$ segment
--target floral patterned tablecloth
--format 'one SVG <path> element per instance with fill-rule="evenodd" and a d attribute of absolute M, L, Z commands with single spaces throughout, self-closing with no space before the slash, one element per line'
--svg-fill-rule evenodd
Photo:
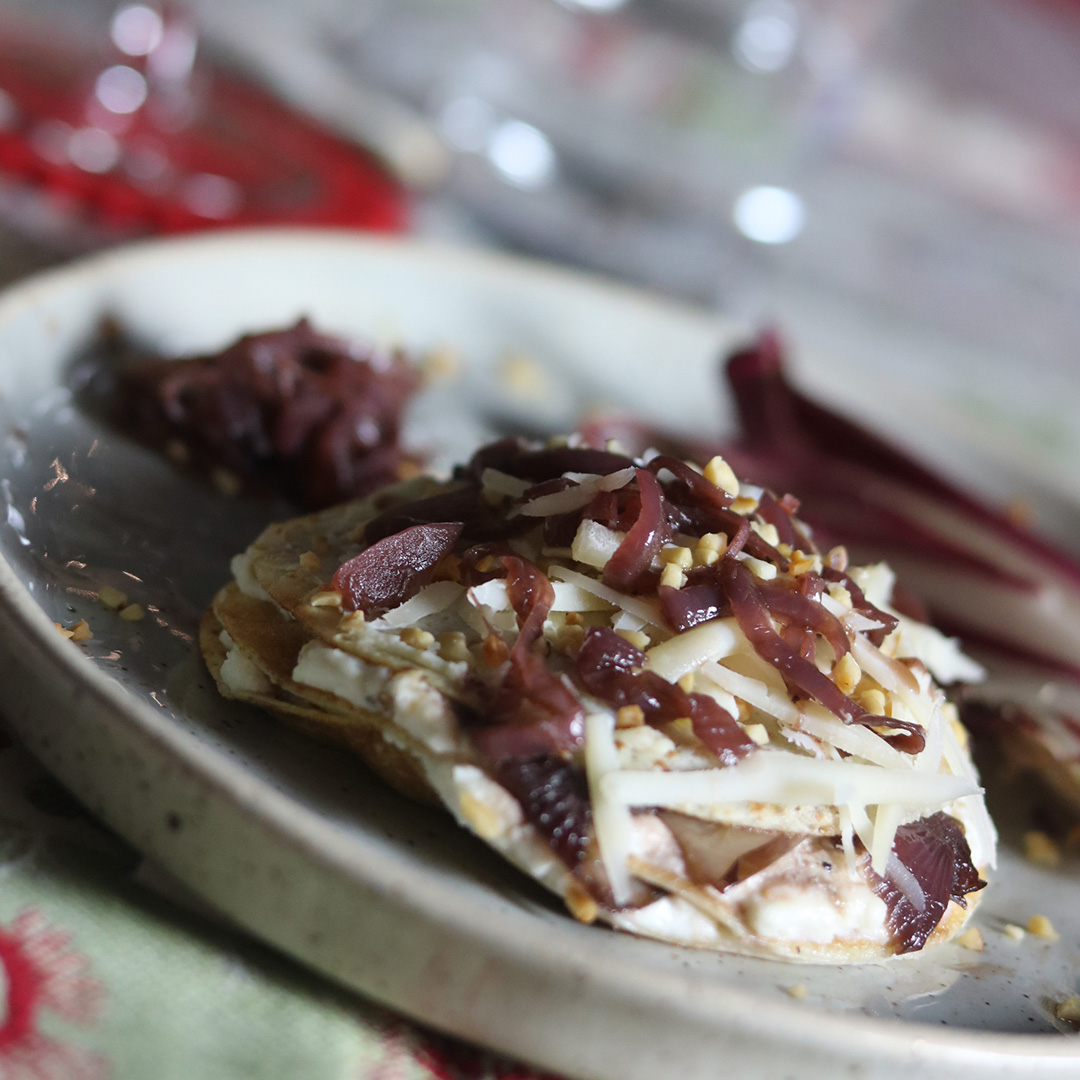
<path fill-rule="evenodd" d="M 0 727 L 0 1080 L 227 1080 L 250 1077 L 260 1080 L 557 1080 L 424 1029 L 332 985 L 221 922 L 165 874 L 97 821 Z"/>

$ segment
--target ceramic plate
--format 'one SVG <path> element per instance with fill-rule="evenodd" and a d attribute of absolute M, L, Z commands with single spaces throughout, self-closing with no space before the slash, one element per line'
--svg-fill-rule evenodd
<path fill-rule="evenodd" d="M 29 747 L 96 812 L 242 927 L 341 982 L 430 1024 L 568 1074 L 604 1080 L 705 1079 L 722 1070 L 746 1077 L 901 1077 L 918 1067 L 964 1077 L 1080 1075 L 1080 1044 L 1054 1030 L 1053 1004 L 1077 991 L 1080 933 L 1074 866 L 1047 872 L 1024 863 L 1007 836 L 1002 866 L 976 918 L 988 942 L 982 955 L 953 946 L 886 965 L 851 969 L 801 967 L 682 950 L 577 924 L 537 889 L 437 813 L 407 804 L 337 752 L 304 740 L 257 713 L 218 701 L 191 644 L 198 613 L 228 575 L 228 558 L 254 536 L 275 508 L 219 495 L 118 436 L 78 406 L 70 388 L 72 364 L 85 354 L 102 316 L 117 318 L 132 336 L 168 354 L 217 348 L 242 332 L 282 326 L 304 314 L 329 331 L 400 342 L 418 354 L 450 349 L 460 362 L 459 375 L 428 387 L 411 418 L 411 439 L 445 461 L 507 423 L 559 428 L 590 403 L 605 399 L 682 428 L 719 431 L 724 413 L 715 365 L 738 331 L 716 317 L 572 274 L 483 254 L 329 234 L 253 232 L 151 244 L 104 255 L 24 283 L 0 300 L 0 704 Z M 806 359 L 802 381 L 887 424 L 932 453 L 940 438 L 897 412 L 873 371 Z M 1005 922 L 1022 923 L 1038 909 L 1062 930 L 1062 942 L 1014 942 L 1000 931 Z M 104 583 L 118 587 L 149 612 L 142 622 L 124 622 L 93 599 Z M 95 636 L 82 646 L 63 639 L 52 625 L 86 617 Z M 965 468 L 1001 479 L 993 463 L 968 454 Z M 523 369 L 538 403 L 519 400 Z"/>

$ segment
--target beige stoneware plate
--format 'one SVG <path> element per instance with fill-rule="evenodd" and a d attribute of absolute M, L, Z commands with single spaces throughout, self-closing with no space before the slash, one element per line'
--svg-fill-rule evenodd
<path fill-rule="evenodd" d="M 975 919 L 988 943 L 981 955 L 950 945 L 928 956 L 858 969 L 801 967 L 684 951 L 576 924 L 556 904 L 433 811 L 407 804 L 338 752 L 307 742 L 257 713 L 218 701 L 191 645 L 198 612 L 228 575 L 227 561 L 281 508 L 223 497 L 134 446 L 78 406 L 72 377 L 104 314 L 118 318 L 134 337 L 167 353 L 215 348 L 242 332 L 280 326 L 306 313 L 328 331 L 401 342 L 418 354 L 450 348 L 461 362 L 458 375 L 427 387 L 410 420 L 411 439 L 447 461 L 510 422 L 562 427 L 586 404 L 605 399 L 684 428 L 719 431 L 723 414 L 716 359 L 737 336 L 735 327 L 713 316 L 584 277 L 498 256 L 327 233 L 253 232 L 147 244 L 96 257 L 23 283 L 0 298 L 0 708 L 33 750 L 89 807 L 239 925 L 334 979 L 428 1023 L 574 1076 L 608 1080 L 703 1079 L 707 1077 L 892 1078 L 924 1073 L 976 1078 L 1080 1076 L 1080 1042 L 1056 1029 L 1052 1004 L 1078 991 L 1080 916 L 1076 863 L 1049 872 L 1024 863 L 1007 828 L 1003 865 Z M 876 373 L 864 366 L 809 359 L 799 369 L 806 385 L 882 421 L 931 455 L 957 447 L 892 409 Z M 1038 910 L 1052 918 L 1063 940 L 1012 942 L 1001 930 Z M 123 622 L 93 599 L 105 583 L 120 588 L 150 613 L 141 623 Z M 81 646 L 63 639 L 51 624 L 88 619 L 95 637 Z M 1002 468 L 969 453 L 963 471 L 1002 484 Z M 534 409 L 518 398 L 522 363 L 542 398 Z M 1021 828 L 1024 810 L 1006 805 L 1003 816 Z"/>

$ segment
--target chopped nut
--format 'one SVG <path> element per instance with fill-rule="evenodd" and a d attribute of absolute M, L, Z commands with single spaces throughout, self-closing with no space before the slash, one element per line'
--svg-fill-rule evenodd
<path fill-rule="evenodd" d="M 462 631 L 450 631 L 441 635 L 438 639 L 440 657 L 449 662 L 469 661 L 470 657 L 466 636 Z"/>
<path fill-rule="evenodd" d="M 738 497 L 740 490 L 740 484 L 734 472 L 728 462 L 723 457 L 716 455 L 705 465 L 704 476 L 708 481 L 734 497 Z"/>
<path fill-rule="evenodd" d="M 800 576 L 816 569 L 816 561 L 813 557 L 807 556 L 798 551 L 791 559 L 789 563 L 789 571 L 792 576 Z"/>
<path fill-rule="evenodd" d="M 495 568 L 495 558 L 490 555 L 485 555 L 476 562 L 476 570 L 481 573 L 487 573 L 491 571 Z"/>
<path fill-rule="evenodd" d="M 679 717 L 665 725 L 665 731 L 669 736 L 677 739 L 691 737 L 694 735 L 692 720 L 688 717 Z"/>
<path fill-rule="evenodd" d="M 299 557 L 299 566 L 315 573 L 322 569 L 322 559 L 313 551 L 308 550 Z"/>
<path fill-rule="evenodd" d="M 720 552 L 712 549 L 702 548 L 699 546 L 694 549 L 693 561 L 695 566 L 710 566 L 719 561 L 722 556 Z"/>
<path fill-rule="evenodd" d="M 63 637 L 67 639 L 71 639 L 73 635 L 73 630 L 66 628 L 59 622 L 54 622 L 53 624 Z"/>
<path fill-rule="evenodd" d="M 583 625 L 567 624 L 558 629 L 554 636 L 553 642 L 555 649 L 565 655 L 575 655 L 580 649 L 584 640 L 585 631 Z"/>
<path fill-rule="evenodd" d="M 1026 935 L 1026 931 L 1021 927 L 1011 923 L 1003 925 L 1003 933 L 1012 940 L 1018 942 L 1023 940 Z"/>
<path fill-rule="evenodd" d="M 407 627 L 401 631 L 400 638 L 403 643 L 413 648 L 421 650 L 426 650 L 435 644 L 435 638 L 433 634 L 428 631 L 414 627 Z"/>
<path fill-rule="evenodd" d="M 516 396 L 532 398 L 544 398 L 550 394 L 552 387 L 548 374 L 536 360 L 522 353 L 510 353 L 503 358 L 497 369 L 497 376 L 504 387 Z"/>
<path fill-rule="evenodd" d="M 584 621 L 580 612 L 567 612 L 564 619 L 565 625 L 572 626 L 584 626 Z"/>
<path fill-rule="evenodd" d="M 660 585 L 670 587 L 676 589 L 680 589 L 685 584 L 686 578 L 684 572 L 679 566 L 670 563 L 665 565 L 660 577 Z"/>
<path fill-rule="evenodd" d="M 1061 861 L 1061 854 L 1056 844 L 1046 833 L 1039 831 L 1029 831 L 1024 834 L 1023 839 L 1025 854 L 1028 860 L 1037 865 L 1050 868 L 1057 867 Z"/>
<path fill-rule="evenodd" d="M 496 667 L 505 662 L 509 656 L 509 647 L 501 638 L 494 634 L 489 634 L 484 640 L 481 650 L 483 661 L 490 667 Z"/>
<path fill-rule="evenodd" d="M 425 377 L 430 381 L 448 379 L 458 374 L 461 369 L 461 360 L 460 355 L 455 349 L 445 346 L 432 348 L 428 351 L 423 360 L 423 369 Z"/>
<path fill-rule="evenodd" d="M 641 707 L 637 705 L 628 705 L 619 708 L 616 713 L 616 726 L 621 729 L 640 727 L 645 723 L 645 718 L 644 713 Z"/>
<path fill-rule="evenodd" d="M 736 512 L 744 516 L 753 512 L 757 509 L 758 503 L 757 499 L 745 496 L 737 496 L 732 503 L 732 509 Z"/>
<path fill-rule="evenodd" d="M 876 716 L 884 715 L 886 706 L 886 701 L 884 693 L 880 689 L 872 688 L 861 693 L 858 698 L 858 703 L 870 714 Z"/>
<path fill-rule="evenodd" d="M 166 456 L 177 465 L 186 465 L 190 459 L 190 451 L 187 445 L 181 440 L 177 438 L 171 438 L 165 443 L 164 450 Z"/>
<path fill-rule="evenodd" d="M 638 649 L 643 650 L 647 649 L 651 643 L 649 637 L 641 631 L 635 630 L 617 629 L 616 634 Z"/>
<path fill-rule="evenodd" d="M 802 984 L 797 984 L 786 987 L 786 992 L 794 999 L 799 1000 L 803 1000 L 807 998 L 809 992 L 807 987 Z"/>
<path fill-rule="evenodd" d="M 214 468 L 211 473 L 211 480 L 220 493 L 232 498 L 240 492 L 242 485 L 240 478 L 230 471 L 222 468 Z"/>
<path fill-rule="evenodd" d="M 698 539 L 698 547 L 714 550 L 718 552 L 722 552 L 727 549 L 728 541 L 726 534 L 712 533 L 705 533 Z"/>
<path fill-rule="evenodd" d="M 568 887 L 565 899 L 566 906 L 573 916 L 581 922 L 588 924 L 594 923 L 600 911 L 598 905 L 591 895 L 576 881 L 572 881 Z"/>
<path fill-rule="evenodd" d="M 833 666 L 833 679 L 838 689 L 845 694 L 850 694 L 858 684 L 862 676 L 862 672 L 860 666 L 849 653 L 845 653 L 843 657 Z"/>
<path fill-rule="evenodd" d="M 145 610 L 142 605 L 136 603 L 125 605 L 119 612 L 119 617 L 127 621 L 141 621 L 145 616 Z"/>
<path fill-rule="evenodd" d="M 105 607 L 117 610 L 125 606 L 128 599 L 126 594 L 117 589 L 106 585 L 99 590 L 98 599 Z"/>
<path fill-rule="evenodd" d="M 346 632 L 355 631 L 362 627 L 366 620 L 363 611 L 358 609 L 347 614 L 342 618 L 341 625 Z"/>
<path fill-rule="evenodd" d="M 1042 938 L 1046 940 L 1055 941 L 1059 940 L 1060 936 L 1049 919 L 1045 916 L 1041 914 L 1033 914 L 1027 924 L 1027 928 L 1028 932 L 1035 936 Z"/>
<path fill-rule="evenodd" d="M 1080 1024 L 1080 996 L 1074 995 L 1069 998 L 1056 1005 L 1054 1012 L 1057 1018 L 1071 1023 Z"/>
<path fill-rule="evenodd" d="M 320 590 L 313 594 L 309 601 L 310 605 L 316 607 L 339 607 L 341 603 L 341 596 L 337 591 L 331 590 Z"/>
<path fill-rule="evenodd" d="M 434 569 L 431 580 L 434 582 L 445 581 L 460 582 L 460 567 L 461 559 L 453 553 L 449 553 L 440 560 Z"/>
<path fill-rule="evenodd" d="M 827 553 L 826 560 L 830 568 L 842 573 L 847 570 L 849 563 L 849 556 L 845 546 L 839 545 L 834 547 Z"/>
<path fill-rule="evenodd" d="M 958 945 L 971 951 L 982 952 L 985 948 L 985 942 L 982 934 L 978 927 L 971 927 L 958 936 L 956 940 Z"/>
<path fill-rule="evenodd" d="M 660 558 L 662 562 L 668 565 L 675 565 L 682 568 L 689 568 L 693 563 L 693 554 L 689 548 L 681 546 L 670 546 L 661 550 L 660 554 Z"/>
<path fill-rule="evenodd" d="M 461 793 L 459 800 L 459 808 L 462 816 L 474 832 L 483 839 L 488 840 L 494 839 L 503 831 L 502 824 L 498 815 L 492 807 L 479 799 L 467 790 Z"/>
<path fill-rule="evenodd" d="M 779 534 L 774 524 L 755 521 L 751 523 L 752 530 L 770 545 L 774 547 L 779 543 Z"/>
<path fill-rule="evenodd" d="M 768 745 L 770 738 L 767 728 L 763 724 L 757 723 L 746 725 L 745 732 L 748 737 L 759 746 Z"/>
<path fill-rule="evenodd" d="M 692 693 L 695 682 L 695 677 L 693 672 L 687 672 L 677 680 L 677 685 L 686 693 Z"/>
<path fill-rule="evenodd" d="M 831 583 L 828 588 L 828 593 L 836 602 L 849 609 L 853 608 L 853 601 L 850 592 L 844 585 L 837 583 Z"/>

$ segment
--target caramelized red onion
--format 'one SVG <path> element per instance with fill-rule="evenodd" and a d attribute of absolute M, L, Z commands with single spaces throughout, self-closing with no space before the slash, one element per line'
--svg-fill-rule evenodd
<path fill-rule="evenodd" d="M 966 906 L 965 896 L 986 886 L 972 862 L 970 849 L 958 821 L 941 811 L 930 816 L 899 827 L 895 836 L 890 863 L 884 876 L 880 876 L 867 866 L 865 872 L 875 894 L 886 903 L 892 939 L 898 954 L 920 950 L 940 922 L 950 901 Z M 901 863 L 898 869 L 892 860 Z"/>
<path fill-rule="evenodd" d="M 647 572 L 666 535 L 666 523 L 663 511 L 664 497 L 662 489 L 654 474 L 645 469 L 635 468 L 635 474 L 640 494 L 640 509 L 636 520 L 604 568 L 602 581 L 610 587 L 625 592 L 633 592 Z"/>
<path fill-rule="evenodd" d="M 585 772 L 552 753 L 538 753 L 533 755 L 512 757 L 499 762 L 495 770 L 497 781 L 519 800 L 526 818 L 546 840 L 554 853 L 572 870 L 581 863 L 587 852 L 592 831 L 592 814 Z"/>
<path fill-rule="evenodd" d="M 157 448 L 180 442 L 191 464 L 201 470 L 227 470 L 248 487 L 276 490 L 301 506 L 318 508 L 361 495 L 395 480 L 398 466 L 406 459 L 398 443 L 402 410 L 419 385 L 419 377 L 400 354 L 359 349 L 355 343 L 318 333 L 303 319 L 289 329 L 244 336 L 219 353 L 189 358 L 144 361 L 120 370 L 117 382 L 116 423 L 139 440 Z"/>
<path fill-rule="evenodd" d="M 732 764 L 757 748 L 740 726 L 716 701 L 707 695 L 689 694 L 652 671 L 645 670 L 646 655 L 609 628 L 592 627 L 588 630 L 576 660 L 574 671 L 575 678 L 586 691 L 615 709 L 634 704 L 641 708 L 647 722 L 654 724 L 666 723 L 680 718 L 690 718 L 695 736 L 725 765 Z"/>
<path fill-rule="evenodd" d="M 517 617 L 519 633 L 510 653 L 506 672 L 491 696 L 489 714 L 492 725 L 473 732 L 474 745 L 494 762 L 510 757 L 543 753 L 569 754 L 582 744 L 584 737 L 584 710 L 567 684 L 549 670 L 543 658 L 533 651 L 554 598 L 554 590 L 548 578 L 533 563 L 514 555 L 503 555 L 499 559 L 506 575 L 508 597 Z"/>
<path fill-rule="evenodd" d="M 375 617 L 405 602 L 431 581 L 438 563 L 451 552 L 462 530 L 460 522 L 442 522 L 414 526 L 380 540 L 340 566 L 333 576 L 331 584 L 342 596 L 342 605 L 345 610 L 359 610 L 369 617 Z"/>
<path fill-rule="evenodd" d="M 846 723 L 897 730 L 903 734 L 891 738 L 899 749 L 915 754 L 925 747 L 925 733 L 919 725 L 893 718 L 869 714 L 850 698 L 841 692 L 834 682 L 810 661 L 791 648 L 771 626 L 768 604 L 751 572 L 736 560 L 725 558 L 718 564 L 721 568 L 721 581 L 740 627 L 759 655 L 778 670 L 791 692 L 813 699 Z"/>
<path fill-rule="evenodd" d="M 869 602 L 861 589 L 848 574 L 827 566 L 822 569 L 822 577 L 830 581 L 841 584 L 847 589 L 852 601 L 853 610 L 867 618 L 882 624 L 880 628 L 867 631 L 865 635 L 869 641 L 879 648 L 884 640 L 898 625 L 897 617 L 880 609 Z"/>

